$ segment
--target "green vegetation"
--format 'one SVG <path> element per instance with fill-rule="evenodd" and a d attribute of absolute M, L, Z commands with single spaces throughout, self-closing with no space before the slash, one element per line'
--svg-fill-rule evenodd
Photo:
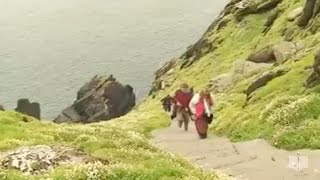
<path fill-rule="evenodd" d="M 59 180 L 68 179 L 110 179 L 114 180 L 121 179 L 142 179 L 140 180 L 159 179 L 218 179 L 215 175 L 203 171 L 194 167 L 178 156 L 162 151 L 150 144 L 146 136 L 149 136 L 152 129 L 167 125 L 169 121 L 163 121 L 159 118 L 164 116 L 164 114 L 158 113 L 153 114 L 146 112 L 145 114 L 144 106 L 141 106 L 142 111 L 139 109 L 127 116 L 110 122 L 106 122 L 88 125 L 83 125 L 69 124 L 59 125 L 48 122 L 41 122 L 14 112 L 0 112 L 0 152 L 11 150 L 18 147 L 32 145 L 55 145 L 72 147 L 83 150 L 92 157 L 98 159 L 103 162 L 109 162 L 106 164 L 86 164 L 82 165 L 58 167 L 51 173 L 41 175 L 29 176 L 22 175 L 21 173 L 13 170 L 0 169 L 0 179 L 16 180 L 24 179 L 28 180 L 37 179 L 55 179 Z"/>
<path fill-rule="evenodd" d="M 180 59 L 175 67 L 174 74 L 166 75 L 160 78 L 167 81 L 172 85 L 168 89 L 158 92 L 154 101 L 158 101 L 158 97 L 162 97 L 169 93 L 172 93 L 182 80 L 188 82 L 198 90 L 207 85 L 210 80 L 222 74 L 228 73 L 232 73 L 234 67 L 234 63 L 239 60 L 245 60 L 250 54 L 267 46 L 271 45 L 284 41 L 286 32 L 292 31 L 293 42 L 304 44 L 305 48 L 292 57 L 283 64 L 276 64 L 270 69 L 283 68 L 291 69 L 288 73 L 273 80 L 253 93 L 248 101 L 244 92 L 251 83 L 265 71 L 257 71 L 248 76 L 237 77 L 230 88 L 223 92 L 214 94 L 216 105 L 215 109 L 216 113 L 216 123 L 211 129 L 212 132 L 222 136 L 227 136 L 234 141 L 241 141 L 262 138 L 266 139 L 272 144 L 277 147 L 286 149 L 319 148 L 320 141 L 319 130 L 320 124 L 319 87 L 308 89 L 304 87 L 304 83 L 312 71 L 310 67 L 314 61 L 314 54 L 319 45 L 319 37 L 320 33 L 315 31 L 311 32 L 309 27 L 301 28 L 296 25 L 298 17 L 295 21 L 288 21 L 287 16 L 292 10 L 304 5 L 305 0 L 283 0 L 277 7 L 281 12 L 267 33 L 263 33 L 264 25 L 268 18 L 273 12 L 272 10 L 261 13 L 246 15 L 241 22 L 236 21 L 232 13 L 223 18 L 232 20 L 223 28 L 219 30 L 215 29 L 206 33 L 207 38 L 211 40 L 213 44 L 217 46 L 215 50 L 206 54 L 191 66 L 180 70 L 180 65 L 186 60 Z"/>

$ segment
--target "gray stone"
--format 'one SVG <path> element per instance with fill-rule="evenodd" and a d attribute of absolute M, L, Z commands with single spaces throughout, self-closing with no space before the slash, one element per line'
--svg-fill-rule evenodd
<path fill-rule="evenodd" d="M 290 12 L 287 16 L 287 20 L 289 21 L 293 21 L 299 17 L 303 12 L 303 7 L 299 7 Z"/>
<path fill-rule="evenodd" d="M 274 63 L 276 61 L 276 57 L 274 56 L 273 49 L 271 46 L 268 46 L 256 52 L 251 54 L 247 59 L 247 61 L 249 61 L 257 63 Z"/>
<path fill-rule="evenodd" d="M 247 61 L 249 61 L 257 63 L 273 63 L 278 62 L 276 63 L 281 64 L 284 62 L 289 59 L 297 53 L 296 45 L 293 43 L 288 41 L 284 41 L 282 42 L 281 42 L 272 46 L 270 46 L 270 45 L 256 52 L 251 54 L 247 59 Z"/>
<path fill-rule="evenodd" d="M 49 146 L 43 145 L 37 145 L 35 146 L 21 147 L 13 151 L 2 153 L 0 157 L 0 166 L 7 169 L 12 169 L 20 171 L 27 175 L 36 175 L 47 172 L 52 171 L 56 166 L 63 165 L 67 164 L 71 165 L 76 164 L 86 164 L 91 158 L 82 151 L 64 147 L 55 147 L 53 148 Z"/>
<path fill-rule="evenodd" d="M 233 75 L 230 73 L 226 74 L 223 74 L 216 77 L 209 82 L 208 87 L 215 93 L 220 93 L 224 92 L 232 85 L 233 81 Z"/>
<path fill-rule="evenodd" d="M 277 63 L 280 64 L 281 64 L 290 58 L 294 55 L 296 54 L 297 50 L 295 44 L 291 42 L 285 41 L 282 42 L 273 46 L 273 53 L 275 57 Z"/>
<path fill-rule="evenodd" d="M 0 111 L 5 111 L 4 107 L 1 105 L 0 106 Z"/>
<path fill-rule="evenodd" d="M 281 4 L 282 0 L 266 0 L 258 6 L 256 10 L 256 13 L 263 13 L 263 12 L 271 10 L 277 7 L 280 2 Z"/>
<path fill-rule="evenodd" d="M 273 65 L 269 63 L 256 63 L 248 61 L 242 60 L 241 59 L 236 61 L 235 61 L 233 70 L 233 74 L 236 76 L 241 75 L 239 76 L 245 77 L 249 76 L 253 73 L 257 72 L 261 70 L 270 68 Z"/>
<path fill-rule="evenodd" d="M 276 78 L 281 76 L 289 72 L 289 69 L 279 69 L 279 70 L 268 72 L 265 73 L 259 77 L 254 81 L 250 84 L 246 91 L 246 94 L 248 98 L 249 98 L 252 93 L 258 89 L 264 86 L 269 82 Z"/>

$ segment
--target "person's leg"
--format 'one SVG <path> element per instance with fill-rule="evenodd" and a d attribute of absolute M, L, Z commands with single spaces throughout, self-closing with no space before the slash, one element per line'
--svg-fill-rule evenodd
<path fill-rule="evenodd" d="M 197 132 L 198 135 L 201 140 L 202 135 L 200 131 L 202 130 L 200 130 L 201 128 L 201 123 L 199 121 L 201 120 L 197 119 L 195 121 L 195 125 Z"/>
<path fill-rule="evenodd" d="M 181 110 L 178 109 L 176 113 L 176 118 L 178 122 L 178 127 L 181 128 L 183 123 L 183 116 Z"/>
<path fill-rule="evenodd" d="M 207 137 L 207 133 L 208 125 L 206 121 L 204 120 L 206 119 L 196 119 L 196 123 L 195 121 L 196 125 L 197 131 L 200 139 L 205 139 Z"/>
<path fill-rule="evenodd" d="M 189 118 L 190 118 L 187 112 L 184 112 L 183 114 L 184 126 L 184 130 L 187 131 L 188 131 L 189 122 Z"/>

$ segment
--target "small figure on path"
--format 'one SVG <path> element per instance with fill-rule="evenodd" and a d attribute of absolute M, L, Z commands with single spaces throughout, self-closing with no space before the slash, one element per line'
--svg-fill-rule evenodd
<path fill-rule="evenodd" d="M 163 109 L 165 110 L 163 111 L 170 113 L 172 111 L 173 99 L 170 95 L 168 95 L 162 99 L 161 100 Z"/>
<path fill-rule="evenodd" d="M 190 119 L 190 113 L 189 104 L 192 98 L 193 94 L 190 89 L 188 84 L 186 83 L 182 83 L 179 90 L 177 90 L 173 99 L 174 99 L 174 110 L 176 113 L 176 118 L 178 121 L 178 126 L 181 128 L 184 123 L 184 130 L 187 131 L 188 131 L 188 127 Z"/>
<path fill-rule="evenodd" d="M 192 113 L 195 117 L 195 125 L 200 138 L 200 139 L 204 139 L 207 138 L 208 125 L 211 124 L 211 123 L 213 119 L 213 115 L 211 111 L 212 105 L 213 107 L 213 102 L 212 97 L 209 90 L 206 88 L 202 90 L 201 89 L 200 93 L 195 94 L 192 99 L 189 106 Z"/>

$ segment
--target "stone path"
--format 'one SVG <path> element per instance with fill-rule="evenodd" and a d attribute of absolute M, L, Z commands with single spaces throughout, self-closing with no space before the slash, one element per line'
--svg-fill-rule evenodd
<path fill-rule="evenodd" d="M 154 138 L 152 141 L 163 149 L 176 153 L 181 154 L 205 169 L 213 169 L 223 171 L 237 179 L 247 180 L 320 180 L 320 151 L 316 151 L 304 150 L 291 152 L 277 149 L 273 147 L 263 140 L 256 140 L 245 142 L 235 143 L 231 143 L 228 139 L 210 135 L 208 139 L 204 140 L 200 140 L 198 139 L 194 125 L 192 124 L 189 132 L 185 132 L 177 127 L 176 123 L 173 123 L 172 127 L 155 131 L 153 133 Z"/>

